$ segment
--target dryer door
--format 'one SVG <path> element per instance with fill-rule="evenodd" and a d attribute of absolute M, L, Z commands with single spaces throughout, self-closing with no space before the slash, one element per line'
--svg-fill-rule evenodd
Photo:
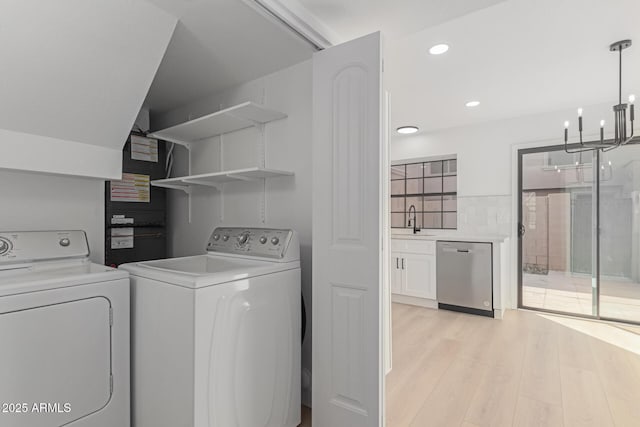
<path fill-rule="evenodd" d="M 4 310 L 0 315 L 0 406 L 0 425 L 9 425 L 17 427 L 47 427 L 64 425 L 87 416 L 102 409 L 109 401 L 111 396 L 111 336 L 110 301 L 102 296 L 37 307 L 24 307 L 27 294 L 19 297 L 19 303 L 14 305 L 15 311 Z"/>

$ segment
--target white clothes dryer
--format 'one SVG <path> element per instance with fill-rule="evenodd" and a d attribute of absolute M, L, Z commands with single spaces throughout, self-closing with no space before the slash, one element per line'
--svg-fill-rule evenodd
<path fill-rule="evenodd" d="M 129 314 L 129 281 L 127 272 L 91 263 L 86 235 L 83 231 L 47 231 L 43 232 L 0 232 L 0 426 L 35 427 L 69 426 L 74 427 L 109 427 L 130 425 Z"/>
<path fill-rule="evenodd" d="M 298 236 L 293 230 L 249 228 L 217 228 L 211 235 L 204 255 L 128 264 L 119 266 L 132 274 L 132 419 L 135 427 L 294 427 L 300 424 L 301 286 Z"/>

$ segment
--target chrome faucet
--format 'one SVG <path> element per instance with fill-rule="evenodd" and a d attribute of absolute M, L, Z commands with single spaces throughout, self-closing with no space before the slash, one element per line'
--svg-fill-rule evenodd
<path fill-rule="evenodd" d="M 411 205 L 409 208 L 408 215 L 409 215 L 408 226 L 411 227 L 412 225 L 411 214 L 412 208 L 413 210 L 413 234 L 415 234 L 421 230 L 417 227 L 416 209 L 415 205 Z"/>

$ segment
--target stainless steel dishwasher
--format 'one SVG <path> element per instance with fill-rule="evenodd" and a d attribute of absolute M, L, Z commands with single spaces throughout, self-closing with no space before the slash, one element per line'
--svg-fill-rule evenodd
<path fill-rule="evenodd" d="M 457 242 L 451 241 L 438 241 L 436 254 L 437 298 L 439 308 L 447 309 L 492 317 L 494 317 L 492 291 L 493 286 L 492 261 L 492 243 Z"/>

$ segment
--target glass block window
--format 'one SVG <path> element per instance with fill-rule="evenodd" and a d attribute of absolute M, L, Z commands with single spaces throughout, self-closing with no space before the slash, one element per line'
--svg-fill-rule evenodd
<path fill-rule="evenodd" d="M 430 161 L 395 165 L 391 166 L 391 227 L 396 228 L 409 228 L 409 209 L 411 205 L 415 206 L 418 227 L 428 229 L 457 229 L 457 159 L 446 159 L 444 160 Z"/>

